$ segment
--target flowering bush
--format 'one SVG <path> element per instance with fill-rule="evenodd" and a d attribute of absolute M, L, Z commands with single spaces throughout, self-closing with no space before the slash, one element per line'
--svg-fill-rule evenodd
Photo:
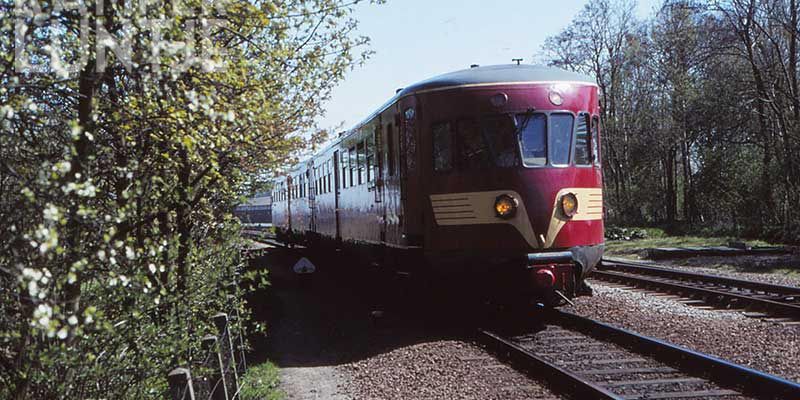
<path fill-rule="evenodd" d="M 242 303 L 228 300 L 239 264 L 239 224 L 231 214 L 247 184 L 275 170 L 299 150 L 322 136 L 303 138 L 296 133 L 310 130 L 322 104 L 346 69 L 363 59 L 365 39 L 353 36 L 352 3 L 333 0 L 176 2 L 165 12 L 162 3 L 125 7 L 125 3 L 0 1 L 0 247 L 0 398 L 163 398 L 167 371 L 179 365 L 190 365 L 199 358 L 199 338 L 213 331 L 210 315 L 238 307 L 246 319 Z"/>

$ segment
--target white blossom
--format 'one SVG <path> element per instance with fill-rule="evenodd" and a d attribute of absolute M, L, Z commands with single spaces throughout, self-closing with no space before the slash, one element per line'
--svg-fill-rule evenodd
<path fill-rule="evenodd" d="M 0 117 L 4 117 L 7 119 L 11 119 L 14 117 L 15 113 L 13 108 L 7 105 L 4 105 L 0 110 Z"/>
<path fill-rule="evenodd" d="M 39 293 L 39 289 L 37 281 L 32 280 L 28 282 L 28 292 L 31 297 L 38 297 Z"/>
<path fill-rule="evenodd" d="M 62 161 L 54 165 L 54 169 L 62 174 L 64 174 L 68 173 L 71 169 L 71 163 L 68 161 Z"/>
<path fill-rule="evenodd" d="M 82 132 L 82 128 L 78 125 L 74 125 L 71 129 L 71 136 L 73 140 L 77 140 Z"/>
<path fill-rule="evenodd" d="M 228 122 L 233 122 L 235 119 L 235 113 L 233 110 L 229 110 L 224 114 L 223 119 Z"/>
<path fill-rule="evenodd" d="M 57 337 L 62 340 L 66 339 L 68 335 L 68 331 L 66 327 L 62 327 L 59 331 L 58 330 Z"/>
<path fill-rule="evenodd" d="M 52 315 L 52 309 L 49 305 L 45 304 L 39 304 L 35 310 L 33 316 L 33 318 L 38 325 L 42 328 L 48 329 Z"/>
<path fill-rule="evenodd" d="M 126 258 L 127 258 L 130 260 L 134 260 L 136 257 L 136 255 L 134 251 L 131 247 L 127 246 L 126 246 L 125 250 L 126 254 Z"/>
<path fill-rule="evenodd" d="M 61 218 L 61 214 L 58 208 L 54 205 L 50 203 L 48 203 L 43 212 L 43 216 L 45 220 L 50 221 L 57 221 Z"/>

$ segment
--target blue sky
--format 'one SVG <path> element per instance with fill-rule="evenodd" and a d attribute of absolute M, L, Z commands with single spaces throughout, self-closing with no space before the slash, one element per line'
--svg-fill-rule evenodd
<path fill-rule="evenodd" d="M 513 58 L 524 58 L 524 62 L 530 63 L 546 38 L 561 31 L 585 5 L 587 0 L 560 0 L 556 2 L 540 0 L 388 0 L 385 5 L 360 5 L 355 15 L 360 21 L 359 33 L 372 39 L 371 47 L 376 53 L 364 65 L 349 73 L 344 81 L 334 90 L 332 99 L 326 105 L 327 115 L 319 120 L 321 128 L 332 128 L 344 122 L 343 128 L 347 129 L 360 121 L 392 96 L 397 88 L 443 73 L 466 68 L 473 64 L 487 65 L 510 63 Z M 640 17 L 646 17 L 659 0 L 639 0 L 637 12 Z"/>

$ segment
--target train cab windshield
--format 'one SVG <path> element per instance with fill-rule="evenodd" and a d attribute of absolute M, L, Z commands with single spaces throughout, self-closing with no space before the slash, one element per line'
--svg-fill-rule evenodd
<path fill-rule="evenodd" d="M 467 171 L 483 170 L 499 167 L 504 168 L 521 166 L 530 167 L 539 167 L 552 166 L 561 167 L 570 165 L 574 158 L 575 165 L 590 165 L 594 159 L 596 142 L 591 138 L 588 127 L 595 131 L 596 122 L 590 119 L 587 113 L 579 113 L 577 119 L 573 114 L 564 112 L 544 113 L 527 113 L 486 116 L 479 119 L 469 119 L 435 124 L 432 129 L 433 145 L 434 171 L 445 172 L 456 170 Z"/>
<path fill-rule="evenodd" d="M 566 166 L 570 164 L 575 118 L 572 113 L 553 113 L 549 114 L 537 113 L 516 114 L 514 121 L 517 127 L 520 151 L 524 165 L 530 167 L 551 165 L 556 166 Z M 583 134 L 579 133 L 578 142 L 580 155 L 584 155 L 588 152 L 588 136 L 583 128 Z M 585 156 L 580 160 L 589 157 Z"/>

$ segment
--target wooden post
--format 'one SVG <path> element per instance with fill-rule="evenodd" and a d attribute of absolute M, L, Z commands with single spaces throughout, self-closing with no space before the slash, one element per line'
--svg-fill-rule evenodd
<path fill-rule="evenodd" d="M 168 375 L 168 379 L 170 398 L 172 400 L 195 400 L 194 392 L 192 384 L 192 380 L 190 370 L 186 368 L 174 368 Z"/>
<path fill-rule="evenodd" d="M 218 329 L 218 333 L 220 353 L 224 362 L 224 371 L 230 374 L 226 380 L 229 385 L 230 390 L 227 392 L 235 394 L 238 393 L 238 384 L 239 380 L 235 362 L 233 342 L 230 333 L 228 315 L 224 313 L 218 313 L 212 317 L 214 323 Z"/>
<path fill-rule="evenodd" d="M 231 319 L 234 324 L 234 328 L 231 339 L 238 351 L 235 352 L 235 358 L 237 369 L 237 374 L 246 372 L 246 352 L 244 340 L 244 331 L 242 327 L 239 310 L 236 304 L 236 296 L 231 294 L 226 296 L 229 304 L 229 308 L 231 312 Z"/>
<path fill-rule="evenodd" d="M 208 368 L 214 372 L 209 376 L 210 394 L 210 399 L 217 400 L 231 400 L 228 393 L 225 372 L 225 366 L 221 354 L 221 347 L 216 337 L 212 335 L 207 335 L 201 339 L 203 349 L 208 352 L 209 358 Z"/>

